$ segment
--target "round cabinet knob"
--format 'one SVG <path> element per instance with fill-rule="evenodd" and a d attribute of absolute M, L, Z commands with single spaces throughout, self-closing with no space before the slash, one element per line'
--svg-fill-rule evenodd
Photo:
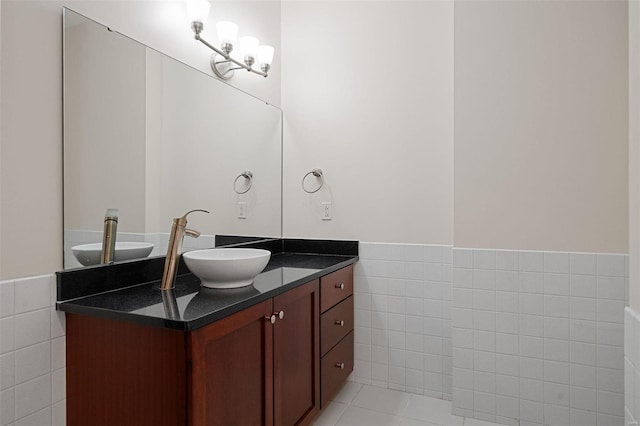
<path fill-rule="evenodd" d="M 280 320 L 284 319 L 284 317 L 285 315 L 283 310 L 282 310 L 278 313 L 278 317 Z"/>
<path fill-rule="evenodd" d="M 342 320 L 336 320 L 335 323 L 335 325 L 344 326 L 344 321 Z"/>
<path fill-rule="evenodd" d="M 345 367 L 344 363 L 336 363 L 335 366 L 337 368 L 344 369 L 344 365 Z"/>
<path fill-rule="evenodd" d="M 336 284 L 335 287 L 337 289 L 342 289 L 340 290 L 344 289 L 344 283 L 339 283 L 341 284 Z"/>
<path fill-rule="evenodd" d="M 272 316 L 267 316 L 266 318 L 271 324 L 275 324 L 276 320 L 276 318 L 277 318 L 275 314 L 270 315 Z"/>

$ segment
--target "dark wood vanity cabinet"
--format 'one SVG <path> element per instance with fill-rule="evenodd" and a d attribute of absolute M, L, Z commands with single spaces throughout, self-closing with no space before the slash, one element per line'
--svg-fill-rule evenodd
<path fill-rule="evenodd" d="M 187 362 L 185 355 L 185 333 L 180 331 L 149 327 L 132 323 L 66 313 L 66 372 L 67 422 L 68 426 L 81 425 L 103 426 L 150 425 L 173 426 L 185 424 L 187 391 L 186 392 Z"/>
<path fill-rule="evenodd" d="M 353 266 L 349 266 L 281 294 L 191 332 L 185 332 L 67 313 L 67 419 L 69 425 L 147 425 L 188 426 L 233 425 L 290 425 L 310 424 L 319 411 L 338 391 L 353 368 Z"/>
<path fill-rule="evenodd" d="M 319 307 L 319 279 L 313 282 L 287 292 L 273 299 L 274 307 L 278 319 L 274 325 L 274 337 L 274 417 L 276 426 L 285 425 L 309 424 L 319 411 L 320 407 Z"/>
<path fill-rule="evenodd" d="M 321 407 L 325 407 L 340 389 L 353 369 L 354 359 L 354 308 L 353 285 L 353 266 L 349 266 L 320 278 L 321 307 Z"/>
<path fill-rule="evenodd" d="M 292 425 L 309 423 L 319 410 L 319 326 L 318 319 L 319 300 L 318 279 L 264 302 L 190 333 L 188 339 L 188 357 L 191 361 L 189 380 L 189 425 L 195 426 L 214 425 Z"/>
<path fill-rule="evenodd" d="M 270 300 L 249 308 L 203 328 L 188 334 L 188 358 L 191 362 L 188 377 L 188 424 L 193 426 L 216 425 L 273 425 L 273 325 L 266 319 L 273 314 L 272 301 Z"/>

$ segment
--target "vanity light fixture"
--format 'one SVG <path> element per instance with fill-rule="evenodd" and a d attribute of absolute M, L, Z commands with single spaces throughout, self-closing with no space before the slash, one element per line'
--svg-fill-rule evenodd
<path fill-rule="evenodd" d="M 211 67 L 215 75 L 222 79 L 226 80 L 232 77 L 235 70 L 242 69 L 266 77 L 271 67 L 274 54 L 274 47 L 266 45 L 260 45 L 258 39 L 248 36 L 239 38 L 239 44 L 242 62 L 232 57 L 231 53 L 234 49 L 238 32 L 238 26 L 232 22 L 226 21 L 218 22 L 216 26 L 220 44 L 220 48 L 216 48 L 201 37 L 204 26 L 209 14 L 210 4 L 208 0 L 186 0 L 187 15 L 196 39 L 214 51 L 210 60 Z M 258 66 L 259 70 L 253 68 L 254 64 Z"/>

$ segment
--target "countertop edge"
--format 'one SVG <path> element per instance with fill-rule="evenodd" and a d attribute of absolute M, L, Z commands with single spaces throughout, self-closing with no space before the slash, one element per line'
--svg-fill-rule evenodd
<path fill-rule="evenodd" d="M 192 331 L 205 326 L 223 318 L 284 293 L 290 290 L 355 263 L 359 260 L 356 255 L 355 257 L 331 266 L 294 281 L 284 286 L 274 289 L 255 297 L 230 306 L 212 314 L 184 323 L 186 327 L 185 331 Z"/>
<path fill-rule="evenodd" d="M 198 329 L 217 321 L 290 290 L 326 275 L 356 263 L 360 257 L 356 255 L 303 277 L 285 285 L 260 294 L 199 318 L 187 321 L 181 320 L 174 320 L 115 310 L 80 305 L 74 302 L 79 299 L 56 302 L 56 310 L 73 314 L 79 314 L 111 320 L 122 321 L 142 325 L 188 332 Z"/>

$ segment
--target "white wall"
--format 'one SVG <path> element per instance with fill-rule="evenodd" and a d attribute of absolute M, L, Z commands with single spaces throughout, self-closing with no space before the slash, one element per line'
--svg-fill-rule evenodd
<path fill-rule="evenodd" d="M 2 83 L 2 44 L 0 39 L 0 126 L 2 122 Z M 0 198 L 2 191 L 2 185 L 3 175 L 1 171 L 2 169 L 2 163 L 1 161 L 3 148 L 2 147 L 2 133 L 0 130 Z M 0 35 L 2 32 L 2 3 L 0 0 Z M 3 257 L 3 250 L 4 243 L 0 237 L 0 258 Z M 2 209 L 0 204 L 0 233 L 2 229 L 1 225 L 2 221 Z M 0 265 L 0 277 L 2 269 L 1 264 Z"/>
<path fill-rule="evenodd" d="M 628 82 L 629 88 L 629 109 L 628 113 L 629 123 L 629 239 L 630 273 L 629 301 L 631 307 L 640 312 L 640 117 L 640 82 L 637 77 L 640 73 L 640 1 L 629 1 L 629 33 L 628 37 L 629 47 L 629 78 Z"/>
<path fill-rule="evenodd" d="M 3 110 L 1 127 L 2 147 L 2 157 L 0 161 L 2 222 L 0 226 L 3 249 L 0 261 L 0 273 L 2 278 L 27 276 L 53 272 L 61 267 L 62 221 L 62 161 L 61 28 L 60 9 L 51 3 L 14 2 L 2 1 L 2 92 L 0 96 Z M 31 22 L 33 31 L 24 31 L 24 22 Z M 33 46 L 39 46 L 37 55 L 27 55 Z M 38 242 L 27 247 L 26 241 Z"/>
<path fill-rule="evenodd" d="M 61 8 L 65 5 L 186 63 L 209 73 L 209 49 L 194 40 L 185 16 L 183 2 L 71 1 L 3 1 L 1 49 L 3 66 L 1 90 L 2 114 L 1 133 L 2 140 L 1 177 L 1 232 L 3 249 L 0 261 L 0 278 L 5 279 L 50 273 L 62 268 L 62 105 Z M 255 2 L 214 2 L 206 33 L 211 42 L 216 42 L 214 27 L 216 20 L 231 19 L 263 40 L 269 40 L 276 48 L 273 70 L 268 79 L 242 74 L 234 78 L 232 84 L 276 105 L 280 105 L 280 2 L 259 1 Z M 25 32 L 25 22 L 30 29 Z M 38 243 L 26 245 L 26 241 Z"/>
<path fill-rule="evenodd" d="M 627 3 L 623 1 L 458 1 L 455 10 L 455 220 L 455 247 L 466 247 L 626 253 L 628 249 L 627 164 Z"/>
<path fill-rule="evenodd" d="M 638 116 L 640 112 L 640 82 L 638 78 L 640 71 L 640 3 L 636 1 L 629 1 L 629 35 L 629 144 L 629 306 L 625 311 L 625 341 L 624 346 L 625 362 L 624 366 L 625 382 L 625 424 L 632 424 L 640 419 L 640 318 L 637 314 L 640 310 L 640 236 L 638 232 L 640 228 L 640 122 Z"/>
<path fill-rule="evenodd" d="M 624 56 L 615 46 L 624 45 L 625 24 L 618 22 L 627 9 L 619 2 L 518 2 L 518 7 L 504 2 L 458 2 L 458 95 L 456 147 L 456 235 L 457 245 L 626 252 L 625 138 L 624 83 L 626 73 L 618 67 Z M 278 105 L 281 97 L 287 114 L 285 126 L 285 236 L 352 238 L 368 241 L 452 243 L 453 155 L 453 6 L 451 2 L 287 2 L 282 5 L 282 45 L 269 80 L 235 76 L 233 83 Z M 2 231 L 4 246 L 13 248 L 2 256 L 0 275 L 4 278 L 45 273 L 60 268 L 61 226 L 60 7 L 65 4 L 205 71 L 209 52 L 191 39 L 181 2 L 38 2 L 4 1 L 2 51 L 4 62 L 3 82 Z M 498 55 L 489 42 L 516 39 L 502 34 L 494 16 L 510 16 L 534 34 L 541 21 L 565 41 L 567 49 L 585 56 L 563 55 L 562 43 L 521 35 L 528 42 L 505 47 L 514 59 L 533 62 L 510 73 L 509 60 L 494 70 L 490 62 L 463 48 L 465 40 L 486 40 L 484 53 Z M 212 21 L 233 17 L 243 27 L 253 27 L 261 38 L 279 41 L 280 4 L 268 2 L 214 3 Z M 508 107 L 521 104 L 514 87 L 520 83 L 532 93 L 554 93 L 567 120 L 557 120 L 546 113 L 544 98 L 524 109 Z M 314 167 L 324 168 L 327 187 L 313 197 L 302 192 L 299 179 Z M 585 31 L 588 44 L 577 44 L 572 37 L 580 28 L 563 33 L 563 22 L 582 23 L 573 14 L 585 17 L 583 27 L 598 29 L 615 20 L 612 31 Z M 368 48 L 373 43 L 415 60 L 415 66 L 402 66 Z M 485 136 L 476 114 L 491 124 L 491 111 L 502 111 L 509 119 L 493 115 L 495 136 Z M 333 201 L 334 221 L 320 221 L 320 201 Z M 560 64 L 566 69 L 554 78 L 557 67 L 534 68 L 535 58 Z M 32 257 L 26 256 L 21 241 L 37 238 L 42 243 L 30 248 Z M 40 55 L 23 55 L 34 45 L 41 46 Z M 497 83 L 509 84 L 510 92 L 498 91 Z M 544 12 L 523 14 L 534 4 Z M 606 91 L 589 83 L 606 80 Z M 519 143 L 510 143 L 522 129 L 525 133 Z M 24 32 L 22 22 L 31 22 L 32 31 Z M 499 110 L 487 107 L 488 100 L 501 105 Z M 537 139 L 541 128 L 552 136 Z M 281 68 L 285 73 L 281 92 L 279 78 Z M 538 117 L 532 126 L 525 117 Z M 587 130 L 583 123 L 599 123 Z M 573 162 L 575 151 L 584 156 Z M 531 54 L 513 56 L 524 49 Z M 503 93 L 497 100 L 491 93 Z M 30 125 L 37 116 L 38 126 Z"/>
<path fill-rule="evenodd" d="M 449 1 L 435 2 L 313 2 L 283 2 L 282 7 L 283 72 L 282 103 L 285 112 L 284 147 L 284 236 L 289 237 L 355 239 L 366 241 L 438 244 L 452 244 L 453 88 L 453 3 Z M 324 171 L 326 187 L 314 195 L 305 194 L 301 188 L 302 175 L 317 167 Z M 333 221 L 320 220 L 320 202 L 333 202 Z"/>
<path fill-rule="evenodd" d="M 622 313 L 626 298 L 625 255 L 598 255 L 628 252 L 627 36 L 627 2 L 607 1 L 578 2 L 566 1 L 541 2 L 459 1 L 455 9 L 454 291 L 453 296 L 453 404 L 456 414 L 508 424 L 622 424 L 623 408 Z"/>

